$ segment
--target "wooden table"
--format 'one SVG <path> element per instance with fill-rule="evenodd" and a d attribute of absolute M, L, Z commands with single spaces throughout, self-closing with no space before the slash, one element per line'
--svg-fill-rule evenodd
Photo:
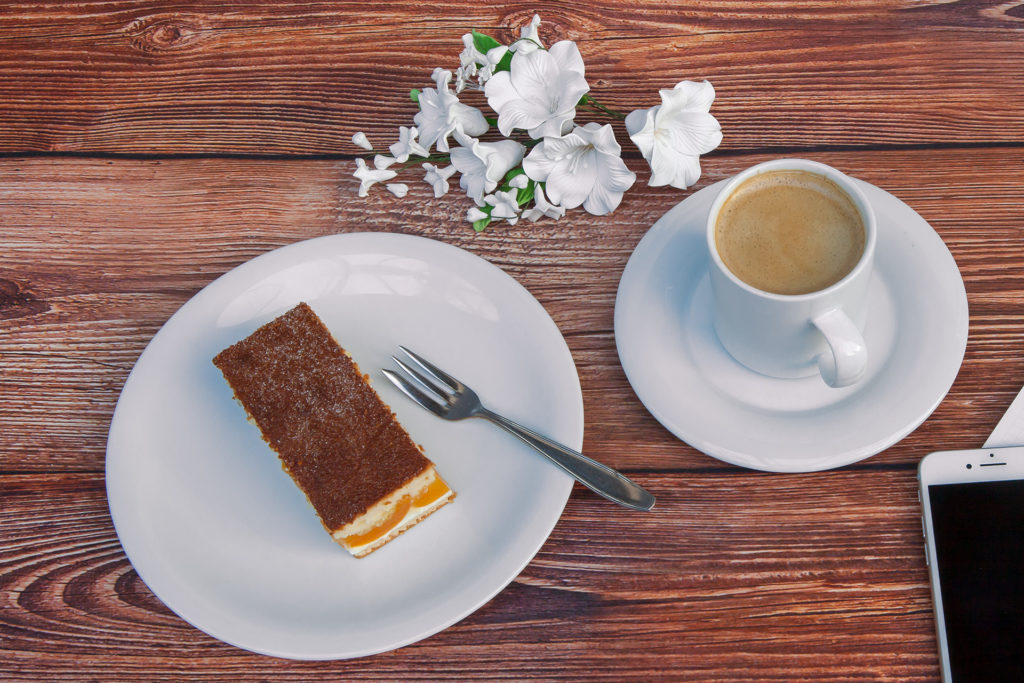
<path fill-rule="evenodd" d="M 937 657 L 915 486 L 915 465 L 930 450 L 980 446 L 1024 382 L 1024 5 L 1018 2 L 711 2 L 467 3 L 244 3 L 44 2 L 0 7 L 0 625 L 0 678 L 6 680 L 475 679 L 926 681 L 938 678 Z M 659 496 L 654 513 L 627 513 L 577 486 L 549 540 L 521 575 L 478 612 L 424 641 L 384 654 L 347 661 L 298 662 L 255 655 L 219 642 L 178 619 L 139 579 L 121 548 L 109 515 L 104 486 L 105 444 L 115 402 L 132 365 L 160 326 L 198 290 L 228 270 L 269 250 L 312 237 L 364 230 L 419 234 L 462 247 L 504 269 L 539 298 L 563 332 L 578 368 L 585 402 L 585 452 L 629 474 Z M 823 161 L 896 194 L 924 217 L 946 242 L 964 277 L 970 305 L 969 342 L 960 375 L 932 417 L 903 441 L 865 461 L 821 474 L 767 474 L 725 465 L 676 439 L 642 408 L 619 364 L 612 330 L 617 282 L 634 247 L 658 217 L 692 192 L 764 159 L 799 155 Z M 456 67 L 461 35 L 472 27 L 510 41 L 537 10 L 544 40 L 577 40 L 594 96 L 623 111 L 657 104 L 657 91 L 684 79 L 712 81 L 725 141 L 703 160 L 703 177 L 690 191 L 647 187 L 648 168 L 616 123 L 627 163 L 640 177 L 617 211 L 602 218 L 573 210 L 564 220 L 494 226 L 476 235 L 462 219 L 469 201 L 457 191 L 434 201 L 419 182 L 404 201 L 379 190 L 358 199 L 352 133 L 390 142 L 416 111 L 407 91 L 429 86 L 433 66 Z"/>

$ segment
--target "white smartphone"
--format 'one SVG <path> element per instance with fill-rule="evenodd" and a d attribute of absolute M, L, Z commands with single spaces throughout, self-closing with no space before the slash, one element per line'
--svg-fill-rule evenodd
<path fill-rule="evenodd" d="M 943 682 L 961 683 L 968 681 L 1024 681 L 1024 447 L 934 452 L 923 458 L 918 469 L 927 561 L 930 573 Z"/>

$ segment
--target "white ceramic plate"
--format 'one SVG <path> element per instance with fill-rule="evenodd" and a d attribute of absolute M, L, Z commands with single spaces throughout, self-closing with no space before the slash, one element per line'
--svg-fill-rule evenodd
<path fill-rule="evenodd" d="M 508 584 L 535 555 L 559 519 L 573 481 L 513 438 L 481 420 L 446 423 L 401 396 L 380 374 L 399 344 L 408 345 L 475 388 L 490 406 L 579 450 L 583 431 L 582 394 L 572 357 L 557 327 L 541 305 L 511 277 L 479 257 L 449 245 L 415 236 L 358 232 L 310 240 L 267 253 L 223 275 L 183 306 L 153 338 L 126 382 L 111 425 L 106 460 L 107 494 L 117 533 L 138 574 L 161 600 L 187 621 L 216 638 L 255 652 L 297 659 L 347 659 L 392 649 L 431 635 L 473 612 Z M 458 494 L 455 501 L 366 559 L 354 559 L 330 539 L 304 497 L 237 404 L 211 357 L 302 300 L 308 302 L 371 378 L 371 382 Z"/>
<path fill-rule="evenodd" d="M 621 362 L 637 395 L 655 418 L 680 439 L 717 459 L 754 469 L 785 472 L 815 471 L 847 465 L 880 452 L 909 434 L 933 412 L 953 384 L 965 352 L 969 320 L 966 293 L 957 265 L 938 234 L 909 206 L 885 191 L 858 180 L 877 214 L 878 240 L 865 339 L 870 353 L 866 379 L 851 387 L 830 389 L 817 377 L 794 380 L 770 379 L 735 362 L 719 343 L 712 326 L 705 225 L 708 210 L 722 183 L 698 191 L 671 210 L 650 229 L 633 253 L 622 276 L 615 305 L 615 336 Z"/>

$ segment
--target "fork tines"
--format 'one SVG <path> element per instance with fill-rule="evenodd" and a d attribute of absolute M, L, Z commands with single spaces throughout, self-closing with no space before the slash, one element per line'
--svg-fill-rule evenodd
<path fill-rule="evenodd" d="M 450 392 L 458 392 L 462 390 L 462 383 L 456 379 L 406 347 L 400 345 L 399 349 L 405 354 L 418 366 L 423 370 L 426 374 L 439 388 L 443 388 Z M 420 378 L 422 373 L 418 373 L 398 358 L 393 356 L 391 357 L 405 370 L 415 377 Z"/>
<path fill-rule="evenodd" d="M 403 346 L 399 346 L 402 352 L 407 355 L 412 363 L 408 363 L 396 356 L 391 357 L 404 374 L 400 374 L 388 369 L 383 369 L 382 373 L 398 388 L 410 398 L 431 411 L 443 416 L 452 393 L 457 391 L 460 383 L 418 355 Z"/>

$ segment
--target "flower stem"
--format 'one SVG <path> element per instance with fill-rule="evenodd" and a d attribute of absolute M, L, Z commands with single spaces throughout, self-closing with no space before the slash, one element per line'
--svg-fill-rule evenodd
<path fill-rule="evenodd" d="M 436 153 L 426 157 L 410 157 L 407 161 L 398 165 L 400 170 L 425 163 L 450 162 L 451 158 L 450 153 Z"/>
<path fill-rule="evenodd" d="M 602 112 L 618 120 L 623 120 L 626 118 L 626 114 L 614 110 L 598 102 L 592 97 L 589 95 L 584 95 L 580 103 L 589 106 Z"/>

